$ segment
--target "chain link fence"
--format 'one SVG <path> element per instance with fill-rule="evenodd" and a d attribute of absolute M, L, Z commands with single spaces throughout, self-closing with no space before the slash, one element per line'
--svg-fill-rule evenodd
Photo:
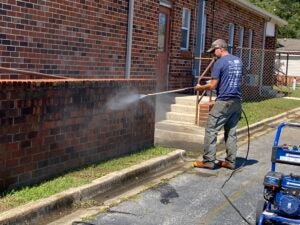
<path fill-rule="evenodd" d="M 284 58 L 279 56 L 277 52 L 273 50 L 254 49 L 242 48 L 237 48 L 231 53 L 241 58 L 244 66 L 243 70 L 244 76 L 242 83 L 242 91 L 243 101 L 258 101 L 286 95 L 290 93 L 293 80 L 296 77 L 287 75 L 282 69 L 282 65 L 286 63 Z"/>

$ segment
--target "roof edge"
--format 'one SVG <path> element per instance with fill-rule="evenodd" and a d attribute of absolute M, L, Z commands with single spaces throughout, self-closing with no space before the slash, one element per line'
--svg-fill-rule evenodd
<path fill-rule="evenodd" d="M 249 10 L 249 9 L 254 13 L 263 17 L 268 20 L 267 21 L 267 22 L 271 22 L 281 27 L 284 26 L 288 25 L 288 22 L 285 20 L 261 8 L 256 6 L 253 4 L 245 0 L 228 0 L 231 2 L 241 7 Z"/>

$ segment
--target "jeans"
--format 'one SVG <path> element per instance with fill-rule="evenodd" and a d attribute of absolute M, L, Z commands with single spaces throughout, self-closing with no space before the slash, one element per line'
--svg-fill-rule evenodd
<path fill-rule="evenodd" d="M 205 130 L 204 147 L 204 151 L 203 160 L 205 163 L 213 165 L 216 158 L 216 150 L 217 136 L 219 131 L 224 127 L 224 136 L 226 148 L 226 153 L 227 155 L 225 160 L 234 165 L 235 165 L 237 150 L 237 141 L 236 130 L 241 114 L 241 103 L 240 99 L 231 99 L 227 101 L 216 101 L 214 105 L 209 114 L 208 119 L 207 126 Z"/>

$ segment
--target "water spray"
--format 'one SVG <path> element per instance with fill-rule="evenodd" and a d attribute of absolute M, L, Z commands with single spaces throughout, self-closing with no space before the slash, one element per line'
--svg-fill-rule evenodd
<path fill-rule="evenodd" d="M 118 93 L 109 100 L 105 105 L 106 108 L 110 110 L 121 110 L 127 107 L 128 105 L 136 103 L 140 100 L 145 99 L 143 98 L 159 95 L 184 91 L 193 89 L 196 87 L 192 86 L 194 87 L 189 87 L 178 89 L 153 93 L 147 94 L 138 94 L 136 90 L 134 90 L 130 92 L 125 91 L 121 92 Z M 215 60 L 214 58 L 213 58 L 205 70 L 198 79 L 198 85 L 203 77 L 209 70 L 213 64 Z M 198 104 L 206 93 L 207 92 L 203 91 L 201 97 L 198 90 L 197 92 L 196 117 L 197 119 L 198 117 Z"/>

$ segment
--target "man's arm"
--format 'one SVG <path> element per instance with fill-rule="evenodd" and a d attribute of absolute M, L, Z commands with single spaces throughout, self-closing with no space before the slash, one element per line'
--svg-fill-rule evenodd
<path fill-rule="evenodd" d="M 208 90 L 212 90 L 216 89 L 219 81 L 218 79 L 213 79 L 211 80 L 210 81 L 210 82 L 204 85 L 197 84 L 195 88 L 195 90 L 199 91 Z"/>

